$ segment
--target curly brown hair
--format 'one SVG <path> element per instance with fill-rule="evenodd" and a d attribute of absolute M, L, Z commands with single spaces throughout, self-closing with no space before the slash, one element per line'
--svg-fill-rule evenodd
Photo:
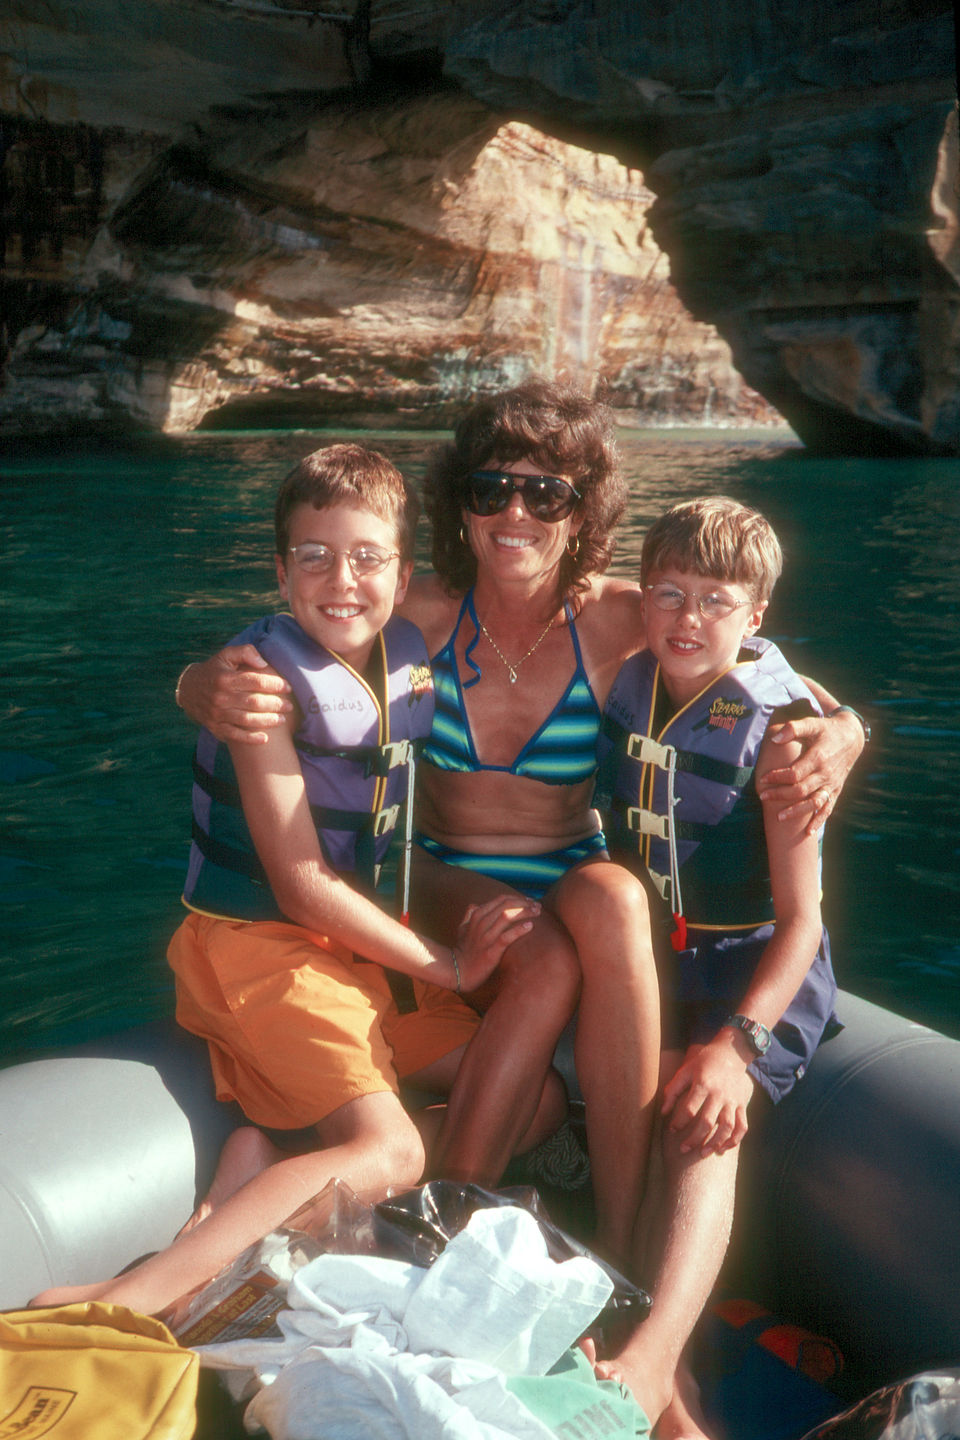
<path fill-rule="evenodd" d="M 432 527 L 432 564 L 448 591 L 463 594 L 476 580 L 476 557 L 461 538 L 464 483 L 471 473 L 495 458 L 503 464 L 524 459 L 572 480 L 582 497 L 577 510 L 582 519 L 576 556 L 563 555 L 560 572 L 561 594 L 576 607 L 576 596 L 589 588 L 590 576 L 602 573 L 610 563 L 615 545 L 613 532 L 626 507 L 627 488 L 620 472 L 611 410 L 574 388 L 533 377 L 511 389 L 480 400 L 469 409 L 455 429 L 453 442 L 442 447 L 429 463 L 424 486 L 424 507 Z"/>

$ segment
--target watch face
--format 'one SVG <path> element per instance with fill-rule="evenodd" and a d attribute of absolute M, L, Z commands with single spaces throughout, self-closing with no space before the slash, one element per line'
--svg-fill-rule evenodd
<path fill-rule="evenodd" d="M 771 1036 L 769 1030 L 761 1024 L 757 1023 L 754 1031 L 751 1036 L 753 1043 L 758 1055 L 763 1055 L 769 1049 L 771 1042 Z"/>
<path fill-rule="evenodd" d="M 766 1053 L 771 1043 L 771 1035 L 769 1030 L 759 1022 L 752 1020 L 745 1016 L 737 1015 L 732 1017 L 729 1023 L 742 1030 L 749 1040 L 752 1047 L 758 1057 Z"/>

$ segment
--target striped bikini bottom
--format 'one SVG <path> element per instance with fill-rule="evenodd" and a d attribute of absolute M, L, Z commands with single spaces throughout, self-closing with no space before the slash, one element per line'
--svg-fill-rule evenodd
<path fill-rule="evenodd" d="M 585 859 L 607 856 L 605 836 L 601 832 L 561 849 L 534 855 L 480 854 L 453 849 L 418 831 L 414 838 L 420 848 L 443 862 L 481 874 L 505 884 L 532 899 L 541 900 L 547 890 L 571 868 Z"/>

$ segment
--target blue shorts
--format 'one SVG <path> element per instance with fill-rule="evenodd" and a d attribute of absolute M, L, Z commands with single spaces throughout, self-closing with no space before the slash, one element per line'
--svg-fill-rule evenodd
<path fill-rule="evenodd" d="M 592 858 L 607 858 L 606 842 L 602 832 L 562 849 L 531 855 L 480 854 L 455 850 L 419 832 L 415 836 L 416 843 L 427 853 L 446 863 L 478 873 L 505 884 L 532 899 L 539 900 L 571 868 L 584 860 Z"/>
<path fill-rule="evenodd" d="M 685 1050 L 688 1045 L 709 1042 L 731 1014 L 736 1013 L 775 927 L 770 924 L 742 934 L 712 934 L 703 930 L 689 932 L 697 943 L 676 954 L 663 946 L 658 955 L 663 1001 L 663 1049 Z M 820 947 L 794 999 L 773 1030 L 770 1049 L 749 1066 L 749 1072 L 775 1104 L 783 1098 L 804 1073 L 820 1041 L 831 1038 L 843 1028 L 834 1011 L 837 989 L 830 959 L 829 937 L 824 929 Z"/>

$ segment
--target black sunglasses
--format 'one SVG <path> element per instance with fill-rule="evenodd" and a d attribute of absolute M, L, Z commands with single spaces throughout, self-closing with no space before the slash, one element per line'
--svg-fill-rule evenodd
<path fill-rule="evenodd" d="M 576 488 L 561 478 L 547 475 L 531 475 L 491 470 L 478 470 L 468 477 L 464 486 L 466 503 L 471 512 L 479 516 L 489 516 L 504 510 L 514 493 L 520 493 L 528 512 L 536 518 L 548 522 L 557 522 L 568 517 L 582 497 Z"/>

